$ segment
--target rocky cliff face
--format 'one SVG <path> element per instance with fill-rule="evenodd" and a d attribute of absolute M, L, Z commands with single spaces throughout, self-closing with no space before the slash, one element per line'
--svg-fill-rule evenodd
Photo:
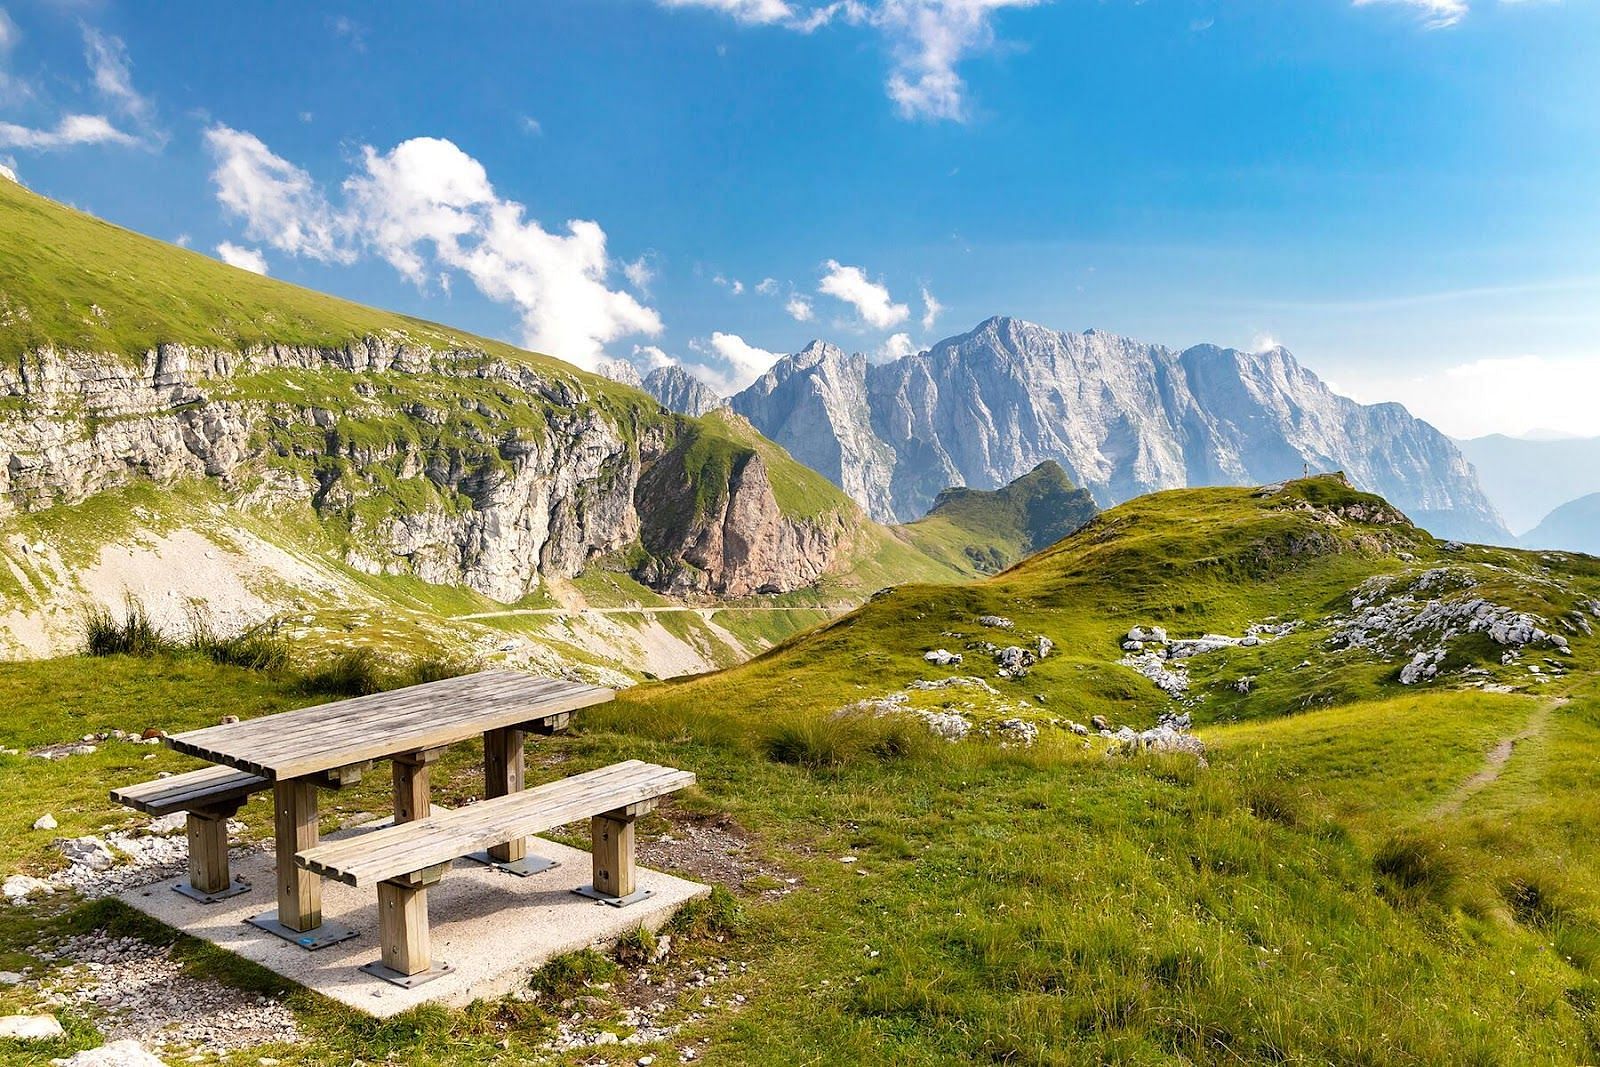
<path fill-rule="evenodd" d="M 730 403 L 767 435 L 830 477 L 881 521 L 905 521 L 921 516 L 946 485 L 998 488 L 1046 460 L 1056 460 L 1104 506 L 1153 490 L 1195 485 L 1268 483 L 1316 470 L 1344 469 L 1358 486 L 1384 494 L 1423 523 L 1448 536 L 1504 540 L 1505 531 L 1469 466 L 1447 438 L 1396 405 L 1364 406 L 1336 395 L 1281 348 L 1255 354 L 1201 345 L 1182 352 L 1098 332 L 1062 333 L 1019 320 L 998 317 L 922 352 L 877 366 L 817 343 L 783 361 Z"/>
<path fill-rule="evenodd" d="M 653 369 L 642 379 L 642 388 L 669 410 L 696 417 L 707 413 L 723 405 L 724 400 L 697 378 L 676 365 L 670 365 Z"/>
<path fill-rule="evenodd" d="M 538 586 L 541 575 L 572 576 L 594 557 L 644 542 L 659 546 L 642 577 L 663 584 L 727 593 L 798 589 L 834 563 L 839 516 L 799 522 L 785 519 L 759 466 L 741 468 L 727 485 L 688 487 L 725 505 L 710 515 L 675 509 L 641 488 L 647 475 L 670 480 L 672 456 L 707 428 L 590 396 L 580 377 L 547 374 L 472 351 L 441 351 L 373 338 L 337 349 L 270 345 L 240 353 L 165 345 L 135 361 L 99 354 L 43 348 L 0 370 L 0 516 L 78 501 L 142 478 L 166 485 L 184 478 L 215 477 L 249 507 L 307 503 L 347 532 L 346 560 L 368 572 L 411 573 L 431 582 L 463 584 L 500 601 L 514 601 Z M 688 584 L 673 575 L 680 555 L 700 578 Z"/>

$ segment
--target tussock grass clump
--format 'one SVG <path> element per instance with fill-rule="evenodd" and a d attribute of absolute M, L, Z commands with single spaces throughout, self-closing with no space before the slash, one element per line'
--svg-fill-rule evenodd
<path fill-rule="evenodd" d="M 219 664 L 260 671 L 277 672 L 286 669 L 290 663 L 290 649 L 288 643 L 279 635 L 276 623 L 260 624 L 226 635 L 217 630 L 208 613 L 198 607 L 190 611 L 190 629 L 186 648 Z"/>
<path fill-rule="evenodd" d="M 554 957 L 528 979 L 530 990 L 542 998 L 558 1001 L 574 995 L 588 987 L 613 980 L 619 974 L 619 966 L 612 960 L 591 948 Z"/>
<path fill-rule="evenodd" d="M 394 687 L 388 683 L 385 672 L 376 655 L 368 648 L 362 647 L 345 650 L 321 667 L 307 672 L 301 682 L 301 687 L 308 692 L 354 697 L 375 694 Z"/>
<path fill-rule="evenodd" d="M 900 715 L 875 716 L 834 712 L 793 716 L 769 728 L 762 738 L 761 749 L 773 761 L 817 770 L 837 769 L 868 760 L 891 762 L 927 754 L 938 742 L 920 724 Z"/>
<path fill-rule="evenodd" d="M 714 884 L 710 895 L 687 902 L 669 921 L 667 928 L 674 935 L 685 938 L 706 937 L 722 940 L 736 936 L 746 927 L 748 921 L 743 904 L 724 884 Z"/>
<path fill-rule="evenodd" d="M 1456 853 L 1439 838 L 1414 829 L 1397 831 L 1383 842 L 1373 857 L 1373 869 L 1382 878 L 1386 888 L 1402 901 L 1410 903 L 1431 902 L 1444 905 L 1452 900 L 1462 878 L 1461 862 Z"/>
<path fill-rule="evenodd" d="M 178 645 L 154 623 L 142 601 L 130 593 L 125 599 L 121 617 L 114 616 L 108 609 L 93 607 L 86 612 L 84 653 L 90 656 L 128 655 L 146 657 L 175 651 Z"/>

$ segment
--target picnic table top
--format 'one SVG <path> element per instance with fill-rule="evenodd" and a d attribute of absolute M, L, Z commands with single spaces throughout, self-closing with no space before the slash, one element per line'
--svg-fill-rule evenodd
<path fill-rule="evenodd" d="M 557 679 L 537 678 L 511 671 L 493 670 L 186 732 L 164 738 L 174 750 L 277 780 L 299 778 L 369 761 L 447 745 L 473 737 L 486 730 L 530 724 L 613 699 L 612 689 Z"/>

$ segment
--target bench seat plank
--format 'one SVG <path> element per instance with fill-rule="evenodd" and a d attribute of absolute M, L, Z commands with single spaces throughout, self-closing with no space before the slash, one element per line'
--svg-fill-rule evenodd
<path fill-rule="evenodd" d="M 319 845 L 296 855 L 296 862 L 307 870 L 358 887 L 370 886 L 454 860 L 466 854 L 578 820 L 652 800 L 695 783 L 692 772 L 636 761 L 625 762 L 414 821 Z"/>
<path fill-rule="evenodd" d="M 222 766 L 213 766 L 194 771 L 110 790 L 110 799 L 114 802 L 156 817 L 213 806 L 245 798 L 253 793 L 269 787 L 272 783 L 264 777 Z"/>

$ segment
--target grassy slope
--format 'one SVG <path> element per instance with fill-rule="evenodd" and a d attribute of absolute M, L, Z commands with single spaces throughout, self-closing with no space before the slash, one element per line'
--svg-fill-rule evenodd
<path fill-rule="evenodd" d="M 941 493 L 926 516 L 901 528 L 905 534 L 928 554 L 970 573 L 990 574 L 1019 562 L 1023 557 L 1057 542 L 1091 519 L 1098 510 L 1088 492 L 1074 487 L 1063 469 L 1053 461 L 1047 461 L 1000 489 L 988 491 L 955 486 Z"/>
<path fill-rule="evenodd" d="M 1022 683 L 1002 683 L 973 659 L 965 668 L 1007 687 L 1007 701 L 1043 692 L 1050 713 L 1147 723 L 1166 703 L 1145 680 L 1114 664 L 1117 636 L 1133 624 L 1163 623 L 1176 632 L 1232 631 L 1272 613 L 1315 617 L 1369 575 L 1444 562 L 1506 569 L 1499 599 L 1553 597 L 1535 578 L 1600 590 L 1600 563 L 1506 552 L 1464 561 L 1410 529 L 1327 524 L 1287 505 L 1309 498 L 1337 504 L 1343 494 L 1315 483 L 1266 500 L 1235 489 L 1164 493 L 1118 508 L 1049 553 L 974 587 L 907 587 L 739 669 L 641 689 L 582 717 L 578 732 L 535 749 L 542 778 L 629 756 L 688 766 L 701 777 L 689 807 L 730 814 L 757 834 L 763 855 L 801 880 L 791 896 L 746 903 L 751 922 L 730 944 L 688 939 L 682 953 L 750 961 L 750 972 L 720 990 L 749 998 L 740 1010 L 713 1009 L 670 1045 L 602 1058 L 621 1063 L 707 1035 L 710 1063 L 1247 1062 L 1413 1064 L 1593 1061 L 1600 1049 L 1600 850 L 1591 834 L 1600 803 L 1600 682 L 1587 664 L 1600 642 L 1574 636 L 1574 672 L 1531 694 L 1395 685 L 1393 662 L 1340 656 L 1292 637 L 1266 647 L 1251 670 L 1286 676 L 1237 701 L 1202 701 L 1210 767 L 1179 757 L 1112 758 L 1055 729 L 1029 750 L 970 741 L 947 746 L 889 721 L 831 717 L 827 709 L 928 675 L 919 651 L 966 630 L 977 611 L 1002 611 L 1061 647 Z M 0 694 L 17 712 L 0 727 L 0 744 L 26 744 L 127 721 L 132 707 L 172 728 L 279 707 L 286 697 L 255 677 L 162 663 L 62 661 L 0 668 Z M 299 997 L 291 999 L 317 1043 L 269 1053 L 290 1062 L 332 1063 L 397 1053 L 409 1062 L 467 1064 L 493 1057 L 492 1040 L 509 1039 L 506 1063 L 523 1059 L 552 1025 L 541 1012 L 423 1012 L 377 1028 Z M 48 801 L 74 833 L 117 819 L 92 776 L 0 756 L 0 773 L 27 775 L 21 816 Z M 45 864 L 48 845 L 16 818 L 0 834 L 0 862 Z M 143 769 L 111 745 L 70 768 L 121 775 Z M 447 798 L 476 788 L 476 770 L 458 754 L 441 777 Z M 22 964 L 20 918 L 1 915 L 0 963 Z M 1526 733 L 1497 777 L 1479 777 L 1498 742 Z M 260 975 L 200 955 L 192 966 L 239 982 Z M 768 758 L 773 752 L 818 756 L 813 767 Z"/>

